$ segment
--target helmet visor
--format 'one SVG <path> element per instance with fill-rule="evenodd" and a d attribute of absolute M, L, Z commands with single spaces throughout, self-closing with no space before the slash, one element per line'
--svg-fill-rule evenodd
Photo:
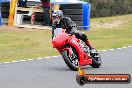
<path fill-rule="evenodd" d="M 60 19 L 60 17 L 58 16 L 52 16 L 54 21 L 57 21 L 57 23 Z"/>

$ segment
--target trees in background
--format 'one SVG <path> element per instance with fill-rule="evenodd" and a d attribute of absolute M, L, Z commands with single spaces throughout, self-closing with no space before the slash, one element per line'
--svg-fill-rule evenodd
<path fill-rule="evenodd" d="M 117 15 L 128 14 L 132 13 L 132 0 L 84 0 L 82 1 L 90 2 L 92 5 L 91 16 L 94 17 L 103 17 Z"/>

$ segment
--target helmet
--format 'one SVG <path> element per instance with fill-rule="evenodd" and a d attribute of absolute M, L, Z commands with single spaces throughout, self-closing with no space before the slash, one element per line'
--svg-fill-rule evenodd
<path fill-rule="evenodd" d="M 58 23 L 59 23 L 60 20 L 63 16 L 63 12 L 60 10 L 55 10 L 52 14 L 53 20 Z"/>
<path fill-rule="evenodd" d="M 60 10 L 55 10 L 52 14 L 53 17 L 59 16 L 57 17 L 63 17 L 63 12 Z"/>

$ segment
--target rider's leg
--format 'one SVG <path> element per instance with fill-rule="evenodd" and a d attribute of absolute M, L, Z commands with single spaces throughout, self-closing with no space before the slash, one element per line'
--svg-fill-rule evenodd
<path fill-rule="evenodd" d="M 83 33 L 79 31 L 75 31 L 74 33 L 76 37 L 80 39 L 85 42 L 85 43 L 90 49 L 94 49 L 94 48 L 90 42 L 89 41 L 86 35 Z"/>

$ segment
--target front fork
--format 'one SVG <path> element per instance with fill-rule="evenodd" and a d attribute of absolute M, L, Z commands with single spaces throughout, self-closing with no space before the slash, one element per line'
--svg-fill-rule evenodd
<path fill-rule="evenodd" d="M 79 66 L 91 65 L 92 64 L 92 60 L 90 56 L 88 56 L 88 54 L 83 52 L 82 55 L 80 52 L 79 56 L 79 60 L 78 58 L 79 62 Z M 62 49 L 64 50 L 68 50 L 70 54 L 71 58 L 73 54 L 73 51 L 70 49 L 72 48 L 67 48 L 69 47 Z"/>
<path fill-rule="evenodd" d="M 62 49 L 60 48 L 56 48 L 59 52 L 61 55 L 61 52 L 65 50 L 69 51 L 71 57 L 73 52 L 74 51 L 70 50 L 72 49 L 67 47 Z"/>

